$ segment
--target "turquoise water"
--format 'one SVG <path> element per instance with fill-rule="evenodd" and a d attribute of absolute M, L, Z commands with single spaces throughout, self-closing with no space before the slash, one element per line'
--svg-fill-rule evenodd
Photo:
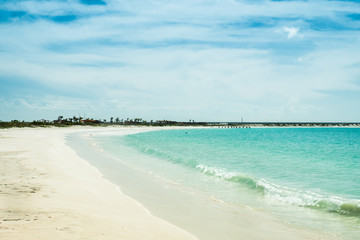
<path fill-rule="evenodd" d="M 133 163 L 156 172 L 164 178 L 203 192 L 223 201 L 233 204 L 244 205 L 268 211 L 289 222 L 320 229 L 338 234 L 347 239 L 356 239 L 359 233 L 360 215 L 360 128 L 263 128 L 241 129 L 214 129 L 191 129 L 154 131 L 124 136 L 109 136 L 102 138 L 104 150 L 115 152 L 125 145 L 133 149 L 142 156 L 139 161 Z"/>

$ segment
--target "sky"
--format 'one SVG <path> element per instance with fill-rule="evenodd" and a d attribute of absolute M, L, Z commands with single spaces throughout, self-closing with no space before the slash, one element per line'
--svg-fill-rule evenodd
<path fill-rule="evenodd" d="M 99 0 L 0 0 L 0 120 L 7 121 L 15 119 L 29 121 L 43 119 L 56 119 L 61 115 L 65 117 L 82 116 L 96 119 L 123 118 L 142 118 L 147 120 L 208 121 L 263 121 L 360 122 L 360 0 L 252 0 Z"/>

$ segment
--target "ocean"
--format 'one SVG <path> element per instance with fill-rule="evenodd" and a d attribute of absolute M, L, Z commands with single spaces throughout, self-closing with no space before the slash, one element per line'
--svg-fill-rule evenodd
<path fill-rule="evenodd" d="M 158 182 L 167 182 L 179 187 L 180 191 L 199 194 L 211 200 L 241 208 L 255 209 L 270 215 L 279 221 L 301 228 L 307 229 L 349 240 L 359 239 L 360 233 L 360 128 L 215 128 L 194 128 L 190 129 L 158 130 L 122 136 L 112 135 L 98 135 L 92 137 L 94 144 L 103 152 L 127 165 L 140 174 L 145 173 Z M 113 170 L 116 174 L 115 164 Z"/>

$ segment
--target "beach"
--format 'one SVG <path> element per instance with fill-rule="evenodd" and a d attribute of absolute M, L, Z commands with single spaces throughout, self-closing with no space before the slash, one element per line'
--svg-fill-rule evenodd
<path fill-rule="evenodd" d="M 72 134 L 92 136 L 102 132 L 122 134 L 128 134 L 154 130 L 150 128 L 111 127 L 107 128 L 42 128 L 10 129 L 0 130 L 0 178 L 1 182 L 0 195 L 0 239 L 191 239 L 228 239 L 330 239 L 338 239 L 334 236 L 296 227 L 284 223 L 264 213 L 245 206 L 236 209 L 216 199 L 205 200 L 192 193 L 182 193 L 177 190 L 176 184 L 170 182 L 166 183 L 165 191 L 155 187 L 141 178 L 137 178 L 139 183 L 134 184 L 129 176 L 120 177 L 121 184 L 114 184 L 110 178 L 85 158 L 80 157 L 75 151 L 66 144 L 66 137 Z M 131 191 L 136 187 L 143 186 L 143 191 Z M 153 188 L 154 193 L 160 200 L 150 196 Z M 124 169 L 122 175 L 133 174 Z M 164 198 L 167 203 L 155 204 Z M 125 195 L 122 186 L 127 189 Z"/>
<path fill-rule="evenodd" d="M 79 131 L 79 129 L 69 128 L 40 128 L 38 129 L 9 129 L 0 131 L 0 180 L 1 184 L 0 193 L 0 239 L 138 239 L 196 239 L 195 237 L 175 226 L 150 214 L 148 210 L 134 200 L 123 194 L 119 188 L 102 177 L 100 172 L 75 154 L 65 143 L 64 136 L 70 132 Z"/>

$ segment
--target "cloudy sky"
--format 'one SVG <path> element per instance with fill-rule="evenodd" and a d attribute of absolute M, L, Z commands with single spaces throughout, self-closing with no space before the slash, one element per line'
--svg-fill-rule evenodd
<path fill-rule="evenodd" d="M 67 117 L 77 115 L 100 119 L 112 117 L 131 118 L 140 117 L 147 120 L 165 119 L 183 121 L 194 119 L 198 121 L 240 121 L 242 117 L 246 121 L 360 121 L 360 0 L 328 0 L 158 0 L 0 0 L 0 120 L 13 120 L 55 119 L 60 115 Z"/>

